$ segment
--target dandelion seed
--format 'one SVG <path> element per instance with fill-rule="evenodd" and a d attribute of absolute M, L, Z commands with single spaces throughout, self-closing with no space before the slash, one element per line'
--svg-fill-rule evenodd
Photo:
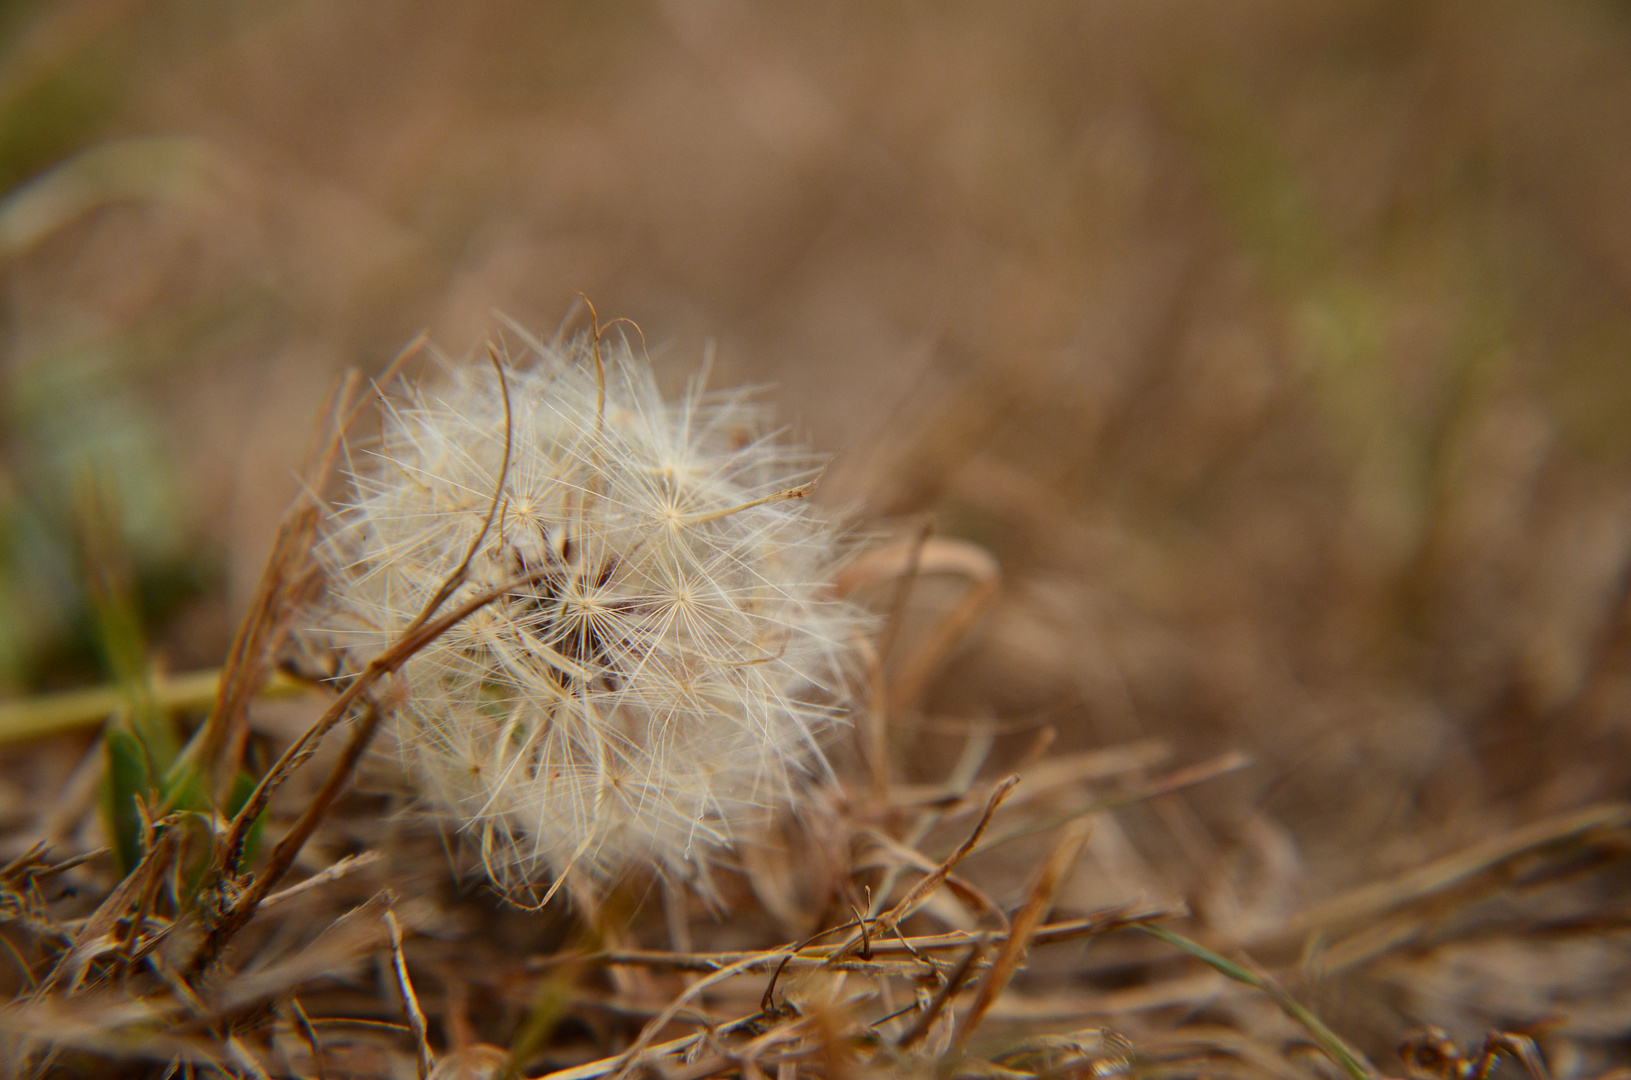
<path fill-rule="evenodd" d="M 829 591 L 839 551 L 834 532 L 802 498 L 817 473 L 806 454 L 774 439 L 763 411 L 742 394 L 713 395 L 696 385 L 679 401 L 663 401 L 648 366 L 624 345 L 582 337 L 556 346 L 535 342 L 504 370 L 447 364 L 442 380 L 410 387 L 387 401 L 377 447 L 354 454 L 350 498 L 332 514 L 318 554 L 330 582 L 318 632 L 358 663 L 406 628 L 480 540 L 449 606 L 528 577 L 415 655 L 401 671 L 405 694 L 392 719 L 401 758 L 430 809 L 475 835 L 493 880 L 510 891 L 578 872 L 601 880 L 639 862 L 695 878 L 714 855 L 794 798 L 803 779 L 825 768 L 818 744 L 843 711 L 846 657 L 861 618 Z"/>

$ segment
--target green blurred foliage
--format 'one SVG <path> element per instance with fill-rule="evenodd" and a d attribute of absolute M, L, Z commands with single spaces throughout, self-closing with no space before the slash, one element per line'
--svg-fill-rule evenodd
<path fill-rule="evenodd" d="M 108 126 L 117 101 L 118 83 L 116 74 L 101 57 L 83 59 L 65 70 L 53 71 L 37 81 L 14 90 L 0 109 L 0 190 L 8 190 L 84 146 Z"/>
<path fill-rule="evenodd" d="M 117 357 L 108 347 L 85 347 L 34 364 L 15 374 L 8 392 L 5 495 L 0 538 L 0 686 L 25 687 L 84 680 L 94 669 L 98 637 L 81 579 L 73 569 L 75 494 L 88 476 L 101 476 L 121 506 L 115 526 L 133 563 L 136 593 L 147 610 L 162 618 L 205 587 L 209 574 L 190 547 L 182 498 L 159 438 L 156 419 L 122 376 Z"/>

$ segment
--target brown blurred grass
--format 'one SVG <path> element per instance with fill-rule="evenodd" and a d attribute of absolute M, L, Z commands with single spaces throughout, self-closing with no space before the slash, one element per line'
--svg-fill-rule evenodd
<path fill-rule="evenodd" d="M 73 477 L 94 464 L 113 474 L 160 662 L 179 672 L 217 664 L 250 593 L 325 388 L 348 363 L 375 370 L 422 327 L 452 351 L 476 343 L 497 309 L 541 329 L 557 324 L 579 290 L 642 326 L 673 386 L 717 343 L 717 382 L 767 382 L 803 437 L 839 453 L 821 496 L 876 532 L 969 538 L 1001 562 L 1004 587 L 971 641 L 890 732 L 905 782 L 935 784 L 990 731 L 989 778 L 1051 724 L 1063 752 L 1163 739 L 1181 765 L 1241 749 L 1253 768 L 1102 816 L 1057 905 L 1082 912 L 1138 898 L 1193 906 L 1192 937 L 1251 950 L 1388 1070 L 1400 1034 L 1430 1021 L 1473 1043 L 1494 1027 L 1534 1031 L 1560 1076 L 1588 1076 L 1628 1060 L 1623 851 L 1631 650 L 1631 152 L 1620 132 L 1631 101 L 1631 16 L 1612 2 L 1074 3 L 751 5 L 723 2 L 270 6 L 92 0 L 0 12 L 0 246 L 5 263 L 0 679 L 19 694 L 98 678 L 71 545 Z M 1005 1024 L 1071 1006 L 1140 1040 L 1287 1036 L 1274 1017 L 1133 941 L 1109 940 L 1082 957 L 1035 964 L 990 1014 Z M 65 740 L 5 751 L 7 823 L 24 836 L 83 746 Z M 1312 923 L 1323 902 L 1468 852 L 1472 870 Z M 1003 904 L 1018 903 L 1040 845 L 973 865 Z M 1191 982 L 1165 1006 L 1129 1011 L 1115 1004 L 1162 983 Z M 926 582 L 908 628 L 945 608 Z M 1499 843 L 1539 828 L 1539 849 Z"/>

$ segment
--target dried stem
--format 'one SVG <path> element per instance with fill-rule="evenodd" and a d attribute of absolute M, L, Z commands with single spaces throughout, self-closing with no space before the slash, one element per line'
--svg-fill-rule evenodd
<path fill-rule="evenodd" d="M 393 970 L 411 1033 L 415 1043 L 418 1080 L 427 1080 L 434 1067 L 434 1057 L 428 1043 L 425 1018 L 411 980 L 403 951 L 403 937 L 401 927 L 393 909 L 388 908 L 385 913 L 385 921 L 389 930 Z"/>
<path fill-rule="evenodd" d="M 1032 886 L 1023 905 L 1013 918 L 1011 930 L 1002 943 L 990 970 L 980 984 L 970 1009 L 959 1021 L 954 1037 L 954 1046 L 961 1048 L 983 1019 L 986 1012 L 1007 986 L 1022 961 L 1067 875 L 1079 856 L 1091 833 L 1091 823 L 1079 819 L 1069 824 L 1059 839 Z"/>

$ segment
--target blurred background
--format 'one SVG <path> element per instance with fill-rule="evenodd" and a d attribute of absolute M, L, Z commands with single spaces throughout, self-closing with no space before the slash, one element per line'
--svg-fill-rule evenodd
<path fill-rule="evenodd" d="M 1631 738 L 1631 6 L 1612 0 L 1297 0 L 973 3 L 496 0 L 455 4 L 85 0 L 0 6 L 0 690 L 11 696 L 100 680 L 73 549 L 75 479 L 92 467 L 113 478 L 156 649 L 174 672 L 217 665 L 290 495 L 316 410 L 345 366 L 376 371 L 421 328 L 454 356 L 477 346 L 501 312 L 546 336 L 572 317 L 577 293 L 641 326 L 666 385 L 679 388 L 713 349 L 715 384 L 759 383 L 801 439 L 837 456 L 819 497 L 871 533 L 933 529 L 989 548 L 1005 570 L 1002 597 L 896 740 L 933 739 L 933 722 L 1055 726 L 1070 749 L 1162 736 L 1187 760 L 1239 748 L 1253 767 L 1097 831 L 1075 900 L 1111 903 L 1133 894 L 1188 899 L 1216 931 L 1248 942 L 1306 904 L 1540 818 L 1627 794 Z M 1412 1023 L 1546 1028 L 1577 1064 L 1622 1056 L 1631 999 L 1624 937 L 1514 936 L 1383 955 L 1328 986 L 1323 1006 L 1373 1047 Z"/>

